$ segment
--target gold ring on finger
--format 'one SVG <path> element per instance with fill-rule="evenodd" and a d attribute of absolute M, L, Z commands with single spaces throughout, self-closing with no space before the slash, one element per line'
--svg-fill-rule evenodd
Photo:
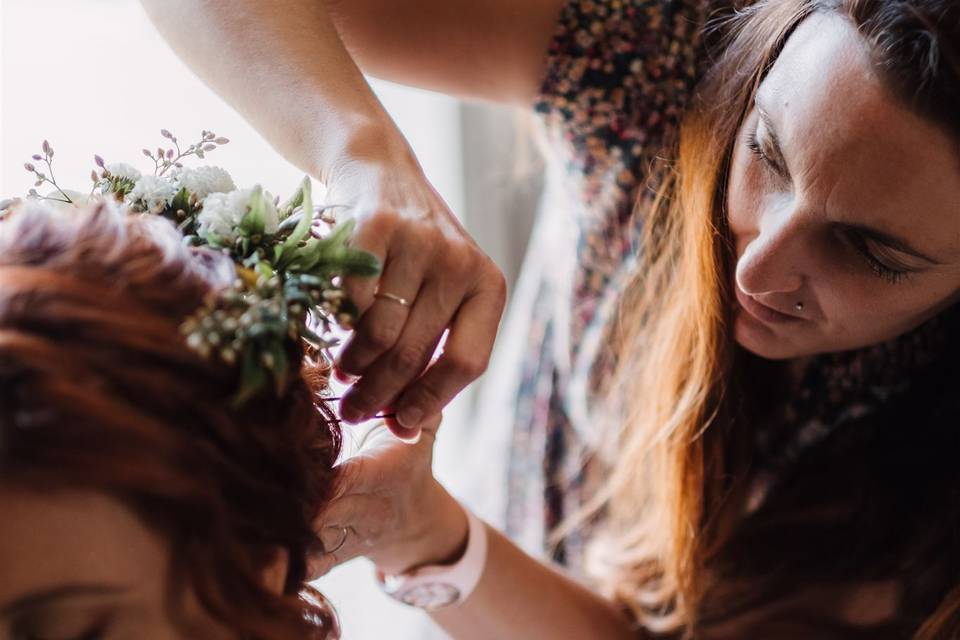
<path fill-rule="evenodd" d="M 405 298 L 391 293 L 378 291 L 374 295 L 375 298 L 387 300 L 394 302 L 408 308 L 411 307 L 411 301 Z"/>

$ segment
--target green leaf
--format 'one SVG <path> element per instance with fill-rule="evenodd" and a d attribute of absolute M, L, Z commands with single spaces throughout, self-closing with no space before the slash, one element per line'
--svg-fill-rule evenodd
<path fill-rule="evenodd" d="M 248 211 L 240 221 L 239 228 L 241 235 L 248 237 L 262 235 L 265 228 L 265 214 L 266 202 L 261 188 L 258 184 L 252 191 L 248 204 Z"/>
<path fill-rule="evenodd" d="M 355 226 L 355 220 L 349 219 L 339 224 L 325 240 L 332 245 L 339 246 L 346 246 L 353 231 Z"/>
<path fill-rule="evenodd" d="M 381 270 L 380 261 L 376 256 L 368 252 L 343 246 L 332 246 L 325 240 L 320 240 L 316 245 L 309 247 L 310 251 L 299 256 L 295 263 L 300 270 L 306 274 L 321 277 L 325 275 L 336 274 L 353 276 L 370 277 L 378 275 Z"/>
<path fill-rule="evenodd" d="M 282 220 L 289 216 L 296 208 L 301 206 L 304 201 L 305 191 L 303 190 L 310 188 L 310 178 L 306 175 L 299 188 L 280 208 L 279 212 L 281 220 Z"/>
<path fill-rule="evenodd" d="M 274 271 L 269 264 L 264 261 L 260 261 L 256 263 L 255 268 L 261 276 L 268 280 L 274 276 Z"/>
<path fill-rule="evenodd" d="M 175 195 L 171 203 L 171 207 L 173 211 L 182 210 L 188 213 L 191 211 L 190 204 L 190 192 L 183 186 Z"/>
<path fill-rule="evenodd" d="M 305 178 L 301 187 L 301 195 L 302 209 L 299 221 L 294 229 L 281 246 L 282 248 L 277 262 L 278 268 L 283 268 L 289 260 L 300 243 L 309 233 L 313 223 L 313 210 L 311 188 L 311 184 L 309 178 Z"/>
<path fill-rule="evenodd" d="M 208 244 L 216 248 L 229 248 L 229 244 L 226 239 L 213 232 L 210 232 L 204 237 Z"/>
<path fill-rule="evenodd" d="M 377 276 L 381 271 L 381 265 L 379 259 L 374 255 L 368 252 L 356 249 L 348 248 L 344 250 L 344 254 L 338 258 L 334 266 L 344 275 L 368 277 Z"/>

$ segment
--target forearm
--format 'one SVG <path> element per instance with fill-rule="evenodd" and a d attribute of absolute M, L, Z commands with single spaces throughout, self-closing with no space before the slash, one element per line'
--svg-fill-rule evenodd
<path fill-rule="evenodd" d="M 346 164 L 365 160 L 398 159 L 410 155 L 406 145 L 343 45 L 323 3 L 316 0 L 286 0 L 278 11 L 278 4 L 256 0 L 141 0 L 149 16 L 179 56 L 215 91 L 240 112 L 288 160 L 323 182 L 329 182 Z"/>
<path fill-rule="evenodd" d="M 549 638 L 557 640 L 636 639 L 638 634 L 625 616 L 610 602 L 553 569 L 530 557 L 495 530 L 488 526 L 489 543 L 487 560 L 483 575 L 473 593 L 462 604 L 432 613 L 434 620 L 456 640 L 468 640 Z"/>
<path fill-rule="evenodd" d="M 547 565 L 529 556 L 489 525 L 485 525 L 488 539 L 486 557 L 480 579 L 471 593 L 462 603 L 430 613 L 434 620 L 456 640 L 528 640 L 532 638 L 548 638 L 555 640 L 638 639 L 637 631 L 624 614 L 611 602 Z M 467 547 L 477 543 L 469 540 L 468 519 L 463 507 L 433 478 L 426 488 L 418 493 L 417 513 L 423 515 L 412 521 L 410 530 L 399 539 L 409 542 L 375 545 L 364 553 L 386 574 L 396 575 L 427 565 L 451 564 L 463 556 Z"/>

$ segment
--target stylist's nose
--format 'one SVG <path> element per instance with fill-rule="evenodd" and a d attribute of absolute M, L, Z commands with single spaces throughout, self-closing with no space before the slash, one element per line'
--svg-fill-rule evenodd
<path fill-rule="evenodd" d="M 792 210 L 771 212 L 763 216 L 759 232 L 746 246 L 737 263 L 736 274 L 737 284 L 744 293 L 755 296 L 777 293 L 789 293 L 797 291 L 803 284 L 803 228 L 798 215 Z"/>

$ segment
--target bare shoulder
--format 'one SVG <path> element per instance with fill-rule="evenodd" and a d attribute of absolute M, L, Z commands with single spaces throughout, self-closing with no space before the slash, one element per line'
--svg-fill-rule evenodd
<path fill-rule="evenodd" d="M 346 46 L 364 71 L 376 77 L 462 96 L 516 104 L 529 104 L 537 91 L 549 42 L 565 0 L 323 0 Z"/>

